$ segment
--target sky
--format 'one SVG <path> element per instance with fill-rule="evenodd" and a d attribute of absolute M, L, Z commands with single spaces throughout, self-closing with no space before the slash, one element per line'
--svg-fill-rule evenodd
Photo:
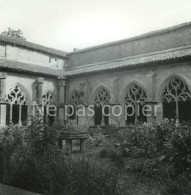
<path fill-rule="evenodd" d="M 138 35 L 151 31 L 168 27 L 186 22 L 191 22 L 191 0 L 0 0 L 0 32 L 5 31 L 9 27 L 22 30 L 27 40 L 28 41 L 69 52 L 75 48 L 80 49 L 109 42 L 120 40 Z"/>

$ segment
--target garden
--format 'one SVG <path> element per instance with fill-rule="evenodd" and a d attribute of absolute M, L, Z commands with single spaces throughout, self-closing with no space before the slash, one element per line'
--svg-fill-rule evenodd
<path fill-rule="evenodd" d="M 185 123 L 177 128 L 173 122 L 166 119 L 157 124 L 150 125 L 143 123 L 139 123 L 132 127 L 125 127 L 121 128 L 111 125 L 104 128 L 88 128 L 88 125 L 81 127 L 74 127 L 71 123 L 64 126 L 44 124 L 37 120 L 33 119 L 31 125 L 22 127 L 14 126 L 10 126 L 0 132 L 0 144 L 3 149 L 2 162 L 0 165 L 0 178 L 2 183 L 34 192 L 42 194 L 53 194 L 57 195 L 61 194 L 82 195 L 100 194 L 107 195 L 145 194 L 149 195 L 164 194 L 191 194 L 191 123 Z M 86 142 L 86 150 L 83 154 L 76 151 L 71 152 L 64 148 L 64 143 L 62 149 L 59 148 L 58 139 L 60 132 L 77 134 L 84 131 L 88 131 L 89 136 Z M 73 149 L 77 148 L 77 143 Z"/>

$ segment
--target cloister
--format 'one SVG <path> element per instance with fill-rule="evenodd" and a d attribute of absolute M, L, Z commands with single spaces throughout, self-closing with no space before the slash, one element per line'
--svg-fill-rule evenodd
<path fill-rule="evenodd" d="M 90 119 L 92 126 L 115 124 L 121 126 L 133 125 L 139 121 L 149 123 L 160 121 L 163 117 L 176 121 L 177 126 L 182 122 L 191 120 L 191 23 L 183 24 L 120 41 L 110 43 L 70 52 L 61 51 L 24 41 L 6 37 L 0 36 L 0 67 L 1 71 L 0 78 L 0 95 L 1 99 L 0 104 L 0 125 L 3 127 L 8 124 L 29 125 L 31 120 L 33 103 L 35 101 L 40 105 L 44 104 L 44 120 L 52 123 L 57 122 L 64 123 L 71 121 L 78 125 L 82 122 L 82 117 L 77 116 L 76 112 L 66 118 L 65 105 L 73 105 L 75 112 L 78 108 L 78 105 L 83 105 L 87 110 L 89 105 L 93 105 L 94 115 L 85 117 Z M 121 106 L 123 113 L 119 116 L 109 115 L 110 109 L 115 106 Z M 54 117 L 47 114 L 46 107 L 54 105 L 57 109 Z M 146 116 L 140 111 L 145 105 L 149 105 L 152 109 L 149 111 L 151 115 Z M 136 111 L 130 116 L 126 116 L 126 112 L 132 112 L 132 108 Z M 154 110 L 154 106 L 158 106 L 157 110 Z M 106 116 L 103 116 L 103 109 Z"/>

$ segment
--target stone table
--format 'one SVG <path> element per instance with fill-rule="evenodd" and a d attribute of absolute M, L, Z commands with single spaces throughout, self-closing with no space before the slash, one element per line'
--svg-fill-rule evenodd
<path fill-rule="evenodd" d="M 72 152 L 72 140 L 80 140 L 80 151 L 81 153 L 85 152 L 85 140 L 89 137 L 89 133 L 87 132 L 60 132 L 59 138 L 58 139 L 60 148 L 62 149 L 62 141 L 65 140 L 66 145 L 65 145 L 67 150 L 70 152 Z"/>

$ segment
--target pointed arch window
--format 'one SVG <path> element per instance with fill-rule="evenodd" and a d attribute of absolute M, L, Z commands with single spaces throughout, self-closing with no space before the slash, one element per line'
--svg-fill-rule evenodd
<path fill-rule="evenodd" d="M 74 120 L 75 118 L 77 121 L 77 125 L 78 123 L 78 116 L 76 116 L 77 106 L 81 104 L 83 104 L 83 99 L 82 99 L 83 97 L 80 93 L 80 92 L 76 90 L 72 92 L 70 98 L 71 96 L 70 103 L 72 106 L 73 104 L 73 110 L 74 108 L 73 112 L 74 111 L 72 115 L 70 116 L 70 120 Z M 71 111 L 72 113 L 72 110 Z"/>
<path fill-rule="evenodd" d="M 7 124 L 18 124 L 20 127 L 22 124 L 26 124 L 28 115 L 29 103 L 29 99 L 28 99 L 26 94 L 22 88 L 18 85 L 16 85 L 9 89 L 8 95 L 7 93 L 6 96 L 6 101 L 8 102 L 7 109 Z"/>
<path fill-rule="evenodd" d="M 176 120 L 176 123 L 179 124 L 180 122 L 187 121 L 191 120 L 191 93 L 187 85 L 183 80 L 176 76 L 175 76 L 171 78 L 170 78 L 167 83 L 166 83 L 162 92 L 163 113 L 163 117 Z"/>
<path fill-rule="evenodd" d="M 128 88 L 125 95 L 125 101 L 127 117 L 126 120 L 126 125 L 133 125 L 137 123 L 138 121 L 145 122 L 147 121 L 147 117 L 143 115 L 142 110 L 142 109 L 145 104 L 147 98 L 146 93 L 140 86 L 134 83 L 135 84 L 131 84 Z"/>
<path fill-rule="evenodd" d="M 44 107 L 44 122 L 46 122 L 50 124 L 53 124 L 55 119 L 55 115 L 56 115 L 55 111 L 52 110 L 55 110 L 51 108 L 51 106 L 55 106 L 56 104 L 55 98 L 53 93 L 52 92 L 48 92 L 42 96 L 42 100 Z"/>
<path fill-rule="evenodd" d="M 98 91 L 95 97 L 94 102 L 95 106 L 94 109 L 95 113 L 94 118 L 95 125 L 102 125 L 100 124 L 108 125 L 109 123 L 109 117 L 107 116 L 109 112 L 109 108 L 107 107 L 104 108 L 104 113 L 107 115 L 103 116 L 102 109 L 104 106 L 109 104 L 110 99 L 110 95 L 109 93 L 105 88 L 101 87 Z"/>

